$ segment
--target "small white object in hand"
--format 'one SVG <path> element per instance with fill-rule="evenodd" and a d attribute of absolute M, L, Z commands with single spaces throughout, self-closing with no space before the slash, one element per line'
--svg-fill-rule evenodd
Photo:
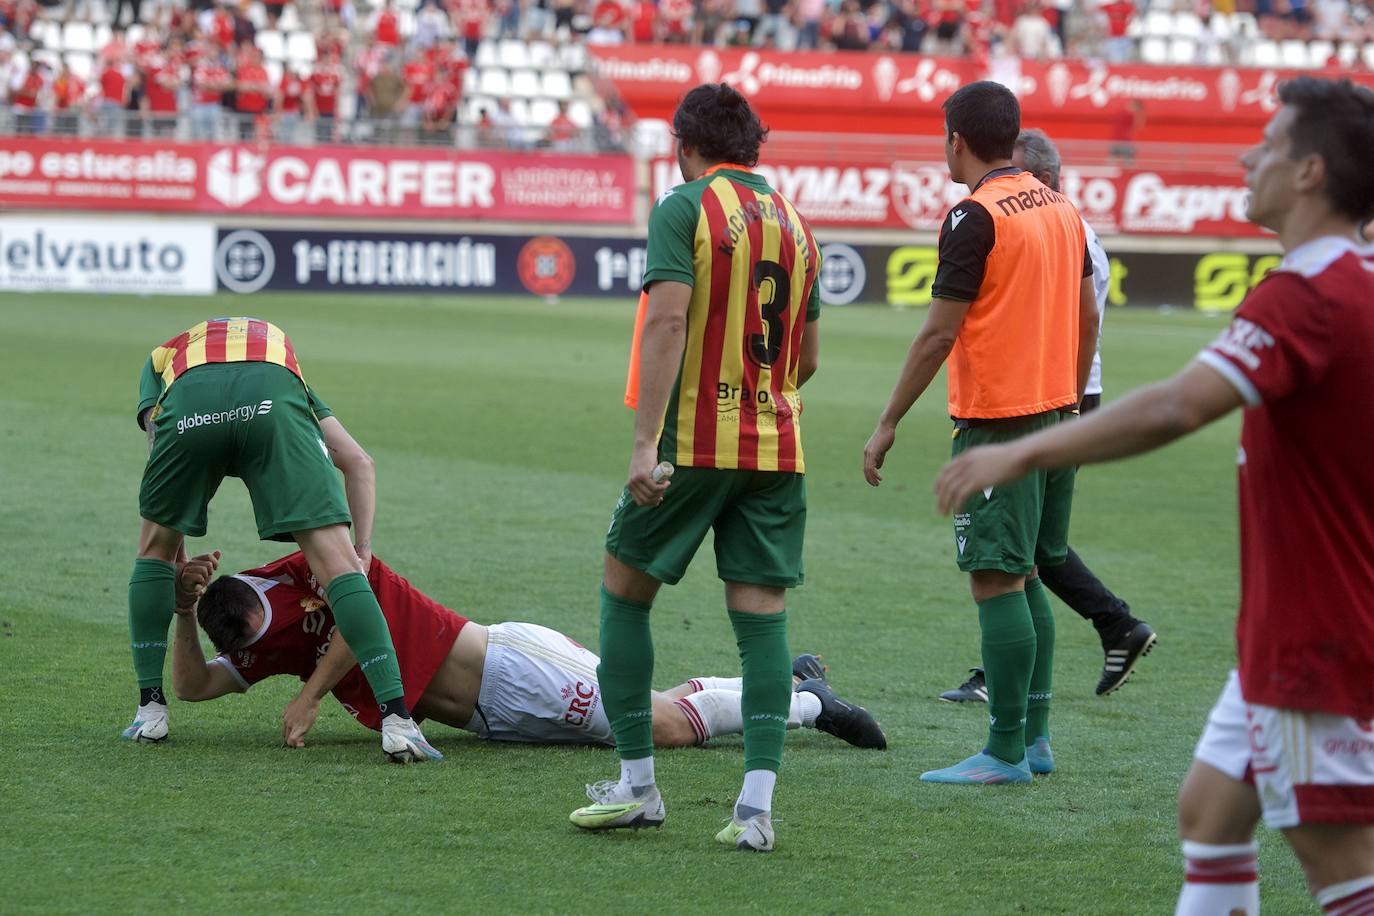
<path fill-rule="evenodd" d="M 662 482 L 671 478 L 675 470 L 674 466 L 670 462 L 664 461 L 658 464 L 654 469 L 651 476 L 655 483 Z"/>

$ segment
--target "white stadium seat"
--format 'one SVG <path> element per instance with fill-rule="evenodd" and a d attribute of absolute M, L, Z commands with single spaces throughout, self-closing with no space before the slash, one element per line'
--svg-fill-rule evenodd
<path fill-rule="evenodd" d="M 1253 14 L 1246 12 L 1236 12 L 1233 17 L 1237 32 L 1244 38 L 1253 40 L 1258 38 L 1260 34 L 1257 20 Z"/>
<path fill-rule="evenodd" d="M 1245 62 L 1253 66 L 1271 68 L 1280 66 L 1281 61 L 1280 49 L 1277 42 L 1271 40 L 1263 39 L 1252 42 L 1248 48 L 1248 55 L 1249 59 Z"/>
<path fill-rule="evenodd" d="M 509 82 L 506 70 L 491 67 L 481 70 L 479 89 L 482 94 L 498 97 L 508 96 L 509 92 Z"/>
<path fill-rule="evenodd" d="M 1332 41 L 1319 39 L 1308 42 L 1308 54 L 1311 68 L 1324 68 L 1327 62 L 1335 52 L 1335 45 Z"/>
<path fill-rule="evenodd" d="M 1169 45 L 1167 39 L 1159 36 L 1151 36 L 1141 39 L 1139 51 L 1141 61 L 1148 64 L 1157 65 L 1167 64 L 1169 56 Z"/>
<path fill-rule="evenodd" d="M 476 94 L 479 89 L 479 85 L 478 72 L 470 67 L 464 71 L 463 78 L 463 96 L 467 97 Z"/>
<path fill-rule="evenodd" d="M 306 32 L 292 32 L 287 36 L 286 47 L 286 59 L 293 63 L 312 63 L 316 60 L 317 52 L 313 35 Z"/>
<path fill-rule="evenodd" d="M 533 41 L 528 44 L 528 53 L 530 66 L 540 69 L 550 66 L 555 62 L 556 53 L 554 47 L 546 41 Z"/>
<path fill-rule="evenodd" d="M 1233 15 L 1225 13 L 1213 13 L 1209 19 L 1208 28 L 1217 39 L 1226 40 L 1237 34 L 1238 27 Z"/>
<path fill-rule="evenodd" d="M 557 104 L 550 99 L 532 99 L 529 105 L 529 120 L 531 124 L 540 127 L 547 127 L 557 115 L 558 111 Z"/>
<path fill-rule="evenodd" d="M 540 84 L 538 75 L 533 70 L 517 70 L 511 73 L 509 91 L 512 96 L 523 97 L 532 97 L 540 94 Z"/>
<path fill-rule="evenodd" d="M 66 63 L 73 74 L 82 81 L 89 83 L 92 77 L 93 69 L 93 56 L 83 52 L 70 52 L 65 55 Z"/>
<path fill-rule="evenodd" d="M 1374 71 L 1374 42 L 1364 44 L 1362 51 L 1362 59 L 1366 68 Z"/>
<path fill-rule="evenodd" d="M 585 45 L 569 43 L 562 46 L 563 65 L 571 72 L 581 72 L 587 70 L 587 51 Z"/>
<path fill-rule="evenodd" d="M 1149 36 L 1170 37 L 1174 30 L 1174 18 L 1170 13 L 1160 10 L 1151 10 L 1146 14 L 1145 35 Z"/>
<path fill-rule="evenodd" d="M 109 43 L 112 36 L 112 30 L 110 26 L 106 24 L 96 25 L 94 32 L 94 44 L 96 49 L 100 49 Z"/>
<path fill-rule="evenodd" d="M 279 85 L 283 72 L 283 65 L 280 61 L 274 60 L 264 60 L 264 67 L 271 85 L 275 86 Z"/>
<path fill-rule="evenodd" d="M 559 70 L 548 70 L 543 74 L 542 89 L 541 94 L 557 100 L 566 100 L 572 96 L 572 88 L 571 79 L 565 71 Z"/>
<path fill-rule="evenodd" d="M 31 25 L 29 31 L 30 39 L 39 47 L 55 50 L 59 50 L 62 46 L 62 31 L 59 24 L 42 19 L 37 19 Z"/>
<path fill-rule="evenodd" d="M 1310 56 L 1306 42 L 1299 40 L 1286 40 L 1280 43 L 1280 59 L 1283 66 L 1294 68 L 1306 68 L 1310 66 Z"/>
<path fill-rule="evenodd" d="M 285 7 L 281 15 L 278 20 L 277 26 L 279 30 L 286 32 L 302 29 L 302 25 L 297 12 L 295 3 L 289 3 Z"/>
<path fill-rule="evenodd" d="M 1198 43 L 1192 37 L 1176 37 L 1171 40 L 1169 48 L 1169 62 L 1174 65 L 1191 66 L 1196 64 L 1198 60 Z"/>
<path fill-rule="evenodd" d="M 1179 37 L 1198 38 L 1203 33 L 1203 25 L 1197 14 L 1190 12 L 1180 12 L 1175 15 L 1174 26 L 1174 36 Z"/>
<path fill-rule="evenodd" d="M 588 128 L 592 125 L 593 121 L 592 113 L 587 103 L 580 98 L 569 103 L 568 110 L 568 117 L 577 126 L 584 129 Z"/>
<path fill-rule="evenodd" d="M 68 51 L 91 53 L 95 51 L 95 40 L 93 28 L 89 22 L 68 22 L 63 29 L 62 36 L 62 47 Z"/>
<path fill-rule="evenodd" d="M 523 40 L 506 39 L 499 42 L 498 47 L 498 64 L 506 69 L 515 70 L 531 66 L 528 50 Z"/>
<path fill-rule="evenodd" d="M 476 67 L 481 68 L 496 66 L 498 63 L 496 42 L 491 40 L 485 40 L 480 42 L 474 57 L 473 63 Z"/>
<path fill-rule="evenodd" d="M 280 61 L 286 57 L 284 36 L 278 31 L 261 30 L 255 34 L 255 45 L 260 49 L 267 60 L 275 60 Z"/>
<path fill-rule="evenodd" d="M 139 42 L 144 36 L 145 31 L 143 25 L 138 23 L 128 24 L 125 30 L 125 36 L 126 44 L 131 47 Z"/>
<path fill-rule="evenodd" d="M 1347 41 L 1341 44 L 1337 52 L 1339 63 L 1342 68 L 1348 69 L 1354 66 L 1359 59 L 1360 51 L 1359 44 Z"/>
<path fill-rule="evenodd" d="M 509 110 L 511 115 L 518 125 L 523 126 L 529 124 L 529 115 L 528 102 L 523 99 L 509 99 Z"/>

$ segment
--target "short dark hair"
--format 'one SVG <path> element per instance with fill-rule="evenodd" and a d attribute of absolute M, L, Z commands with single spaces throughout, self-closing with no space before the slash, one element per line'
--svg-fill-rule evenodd
<path fill-rule="evenodd" d="M 219 652 L 226 653 L 235 651 L 243 646 L 247 638 L 247 615 L 259 603 L 256 591 L 246 583 L 232 576 L 222 576 L 207 587 L 200 597 L 197 607 L 197 619 L 212 643 Z"/>
<path fill-rule="evenodd" d="M 767 137 L 768 131 L 742 94 L 727 84 L 706 83 L 695 87 L 684 96 L 673 117 L 673 133 L 683 145 L 691 148 L 705 160 L 715 163 L 736 163 L 752 167 L 758 162 L 760 147 Z"/>
<path fill-rule="evenodd" d="M 1334 210 L 1351 218 L 1363 221 L 1374 215 L 1374 170 L 1369 169 L 1369 158 L 1374 148 L 1374 91 L 1345 79 L 1338 81 L 1302 76 L 1283 82 L 1278 88 L 1279 102 L 1297 110 L 1297 116 L 1290 129 L 1293 159 L 1315 153 L 1324 161 L 1326 173 L 1325 195 Z"/>
<path fill-rule="evenodd" d="M 943 103 L 948 134 L 950 138 L 956 133 L 963 137 L 971 152 L 985 163 L 1011 158 L 1021 123 L 1020 107 L 1016 97 L 1007 87 L 993 81 L 979 81 L 961 87 Z"/>

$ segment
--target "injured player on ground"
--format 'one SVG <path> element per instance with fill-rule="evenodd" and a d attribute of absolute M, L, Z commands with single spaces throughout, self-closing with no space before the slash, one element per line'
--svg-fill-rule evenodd
<path fill-rule="evenodd" d="M 614 740 L 601 702 L 596 655 L 557 631 L 531 623 L 514 622 L 480 625 L 435 602 L 374 556 L 368 575 L 390 627 L 406 686 L 406 702 L 418 720 L 431 719 L 496 741 L 613 745 Z M 331 611 L 299 552 L 256 569 L 211 581 L 218 554 L 200 556 L 186 563 L 178 575 L 178 615 L 173 655 L 173 688 L 180 699 L 197 702 L 246 691 L 253 684 L 273 675 L 295 675 L 306 683 L 283 713 L 282 735 L 290 746 L 302 746 L 325 694 L 330 692 L 361 724 L 377 730 L 381 720 L 363 674 L 335 627 Z M 653 696 L 653 736 L 656 747 L 699 745 L 716 736 L 742 732 L 741 678 L 699 677 Z M 788 728 L 818 728 L 861 748 L 886 748 L 886 736 L 868 711 L 837 698 L 816 655 L 797 657 Z M 196 628 L 198 621 L 220 654 L 206 661 Z"/>

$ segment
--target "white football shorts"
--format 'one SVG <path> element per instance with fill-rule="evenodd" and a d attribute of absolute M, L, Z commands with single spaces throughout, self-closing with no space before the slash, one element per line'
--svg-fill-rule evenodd
<path fill-rule="evenodd" d="M 466 729 L 494 741 L 615 745 L 602 703 L 596 670 L 599 660 L 595 654 L 555 630 L 533 624 L 508 622 L 488 626 L 488 644 L 477 708 Z"/>
<path fill-rule="evenodd" d="M 1276 708 L 1245 702 L 1237 673 L 1234 669 L 1209 717 L 1194 757 L 1235 779 L 1255 784 L 1266 824 L 1275 830 L 1310 823 L 1374 823 L 1374 723 L 1327 713 Z"/>

